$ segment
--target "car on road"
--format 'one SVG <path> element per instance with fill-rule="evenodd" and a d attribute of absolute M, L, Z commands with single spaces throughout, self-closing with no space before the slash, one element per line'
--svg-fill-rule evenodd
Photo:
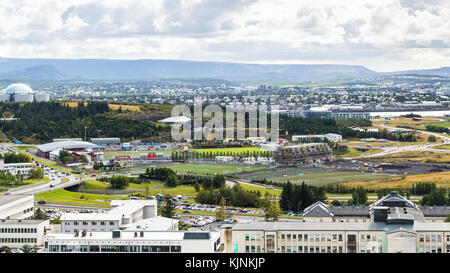
<path fill-rule="evenodd" d="M 185 210 L 185 211 L 182 212 L 184 213 L 191 213 L 193 212 L 189 210 Z"/>
<path fill-rule="evenodd" d="M 270 185 L 265 188 L 269 189 L 273 189 L 275 188 L 271 185 Z"/>
<path fill-rule="evenodd" d="M 50 184 L 50 188 L 54 187 L 54 185 L 52 184 Z"/>
<path fill-rule="evenodd" d="M 46 201 L 44 200 L 40 200 L 36 203 L 41 204 L 46 204 Z"/>

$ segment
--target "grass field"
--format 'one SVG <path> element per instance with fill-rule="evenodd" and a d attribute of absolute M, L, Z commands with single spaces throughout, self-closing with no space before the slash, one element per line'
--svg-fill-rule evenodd
<path fill-rule="evenodd" d="M 440 149 L 450 150 L 450 145 L 442 145 L 438 146 L 435 147 L 433 148 Z"/>
<path fill-rule="evenodd" d="M 208 164 L 181 164 L 177 165 L 166 166 L 172 169 L 178 173 L 185 174 L 199 174 L 210 175 L 219 174 L 228 175 L 235 174 L 243 172 L 249 172 L 268 169 L 266 168 L 268 167 L 252 166 L 230 165 Z"/>
<path fill-rule="evenodd" d="M 427 125 L 427 124 L 435 122 L 440 121 L 440 119 L 431 117 L 423 117 L 421 121 L 413 121 L 412 118 L 407 118 L 402 117 L 398 118 L 394 118 L 388 121 L 388 125 L 387 123 L 386 125 L 394 127 L 403 126 L 407 126 L 413 128 L 419 129 L 423 129 L 425 127 L 421 125 Z M 377 124 L 382 124 L 385 122 L 383 121 L 375 121 L 372 123 Z"/>
<path fill-rule="evenodd" d="M 308 184 L 317 185 L 333 184 L 334 183 L 354 181 L 367 181 L 389 177 L 392 175 L 381 174 L 365 173 L 345 171 L 334 171 L 323 169 L 313 169 L 291 168 L 278 168 L 276 169 L 264 170 L 251 173 L 238 175 L 238 177 L 249 181 L 253 179 L 267 179 L 268 181 L 279 182 L 283 183 L 289 181 L 292 183 L 300 183 L 304 182 Z M 303 172 L 303 175 L 296 174 Z"/>
<path fill-rule="evenodd" d="M 392 188 L 403 189 L 410 189 L 413 183 L 424 182 L 434 182 L 439 187 L 450 188 L 450 172 L 442 172 L 438 173 L 433 173 L 410 175 L 393 177 L 389 178 L 379 179 L 367 182 L 365 181 L 342 183 L 340 184 L 350 187 L 362 186 L 365 188 L 374 190 L 381 189 L 388 189 Z"/>
<path fill-rule="evenodd" d="M 280 190 L 270 189 L 260 187 L 246 184 L 239 184 L 244 190 L 253 191 L 259 191 L 261 192 L 261 196 L 265 196 L 266 192 L 271 195 L 274 196 L 279 196 L 281 195 L 281 191 Z"/>
<path fill-rule="evenodd" d="M 440 127 L 446 128 L 450 128 L 450 122 L 438 122 L 436 123 L 429 123 L 425 124 L 425 126 L 430 125 Z"/>
<path fill-rule="evenodd" d="M 124 199 L 128 199 L 128 196 L 122 196 L 108 195 L 96 194 L 73 192 L 62 189 L 56 189 L 51 191 L 43 193 L 37 194 L 35 196 L 35 201 L 44 200 L 51 203 L 52 202 L 63 203 L 75 205 L 98 205 L 109 206 L 110 200 Z"/>
<path fill-rule="evenodd" d="M 98 180 L 94 179 L 90 179 L 83 182 L 82 190 L 85 191 L 95 191 L 106 190 L 110 189 L 110 184 L 106 182 L 102 182 Z M 145 190 L 145 188 L 149 187 L 149 188 L 157 186 L 159 183 L 155 181 L 151 181 L 153 182 L 139 184 L 131 183 L 130 182 L 129 186 L 122 190 Z"/>

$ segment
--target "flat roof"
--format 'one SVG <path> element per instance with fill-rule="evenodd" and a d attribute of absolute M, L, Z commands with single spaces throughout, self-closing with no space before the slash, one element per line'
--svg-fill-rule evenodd
<path fill-rule="evenodd" d="M 32 200 L 34 200 L 34 196 L 31 194 L 12 194 L 8 195 L 0 195 L 0 206 L 4 205 L 17 200 L 24 199 L 28 199 L 31 197 Z"/>
<path fill-rule="evenodd" d="M 24 224 L 22 225 L 37 224 L 35 225 L 45 222 L 49 222 L 49 220 L 47 219 L 1 219 L 0 222 L 0 226 L 7 225 L 19 225 Z"/>
<path fill-rule="evenodd" d="M 61 240 L 68 240 L 72 239 L 77 240 L 134 240 L 138 241 L 143 240 L 153 240 L 157 241 L 166 240 L 181 241 L 185 238 L 185 233 L 192 233 L 187 231 L 143 231 L 143 237 L 139 236 L 141 231 L 120 231 L 120 238 L 112 238 L 113 231 L 103 232 L 99 232 L 87 232 L 86 237 L 81 237 L 81 232 L 76 238 L 74 233 L 54 233 L 44 236 L 48 239 Z M 204 232 L 208 234 L 210 238 L 214 238 L 210 234 L 219 231 L 208 231 Z M 193 233 L 203 233 L 197 231 Z M 137 232 L 137 237 L 135 237 L 135 232 Z"/>
<path fill-rule="evenodd" d="M 159 231 L 166 231 L 173 227 L 175 224 L 179 222 L 179 220 L 175 219 L 168 218 L 160 216 L 156 217 L 142 220 L 134 223 L 123 225 L 120 227 L 125 227 L 127 231 L 128 230 L 137 230 L 142 231 L 140 230 Z"/>

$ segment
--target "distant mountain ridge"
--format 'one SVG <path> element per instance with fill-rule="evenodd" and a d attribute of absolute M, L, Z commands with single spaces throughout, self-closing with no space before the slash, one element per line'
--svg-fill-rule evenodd
<path fill-rule="evenodd" d="M 178 60 L 117 60 L 95 59 L 34 59 L 0 58 L 0 77 L 21 78 L 32 80 L 68 80 L 75 79 L 98 80 L 126 80 L 160 78 L 202 78 L 221 79 L 230 81 L 306 81 L 337 78 L 370 78 L 380 74 L 361 65 L 340 65 L 332 64 L 312 65 L 298 64 L 276 65 L 252 64 L 221 62 L 190 61 Z M 450 76 L 450 68 L 435 69 L 437 73 L 442 73 L 446 76 Z M 425 72 L 430 70 L 422 70 Z"/>

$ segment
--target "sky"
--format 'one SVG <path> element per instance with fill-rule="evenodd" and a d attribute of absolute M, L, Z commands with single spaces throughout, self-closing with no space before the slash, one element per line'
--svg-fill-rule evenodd
<path fill-rule="evenodd" d="M 450 1 L 444 0 L 269 0 L 104 0 L 0 0 L 0 57 L 21 58 L 87 58 L 122 59 L 168 59 L 276 64 L 340 64 L 363 65 L 370 69 L 381 72 L 415 69 L 425 69 L 450 66 Z"/>

